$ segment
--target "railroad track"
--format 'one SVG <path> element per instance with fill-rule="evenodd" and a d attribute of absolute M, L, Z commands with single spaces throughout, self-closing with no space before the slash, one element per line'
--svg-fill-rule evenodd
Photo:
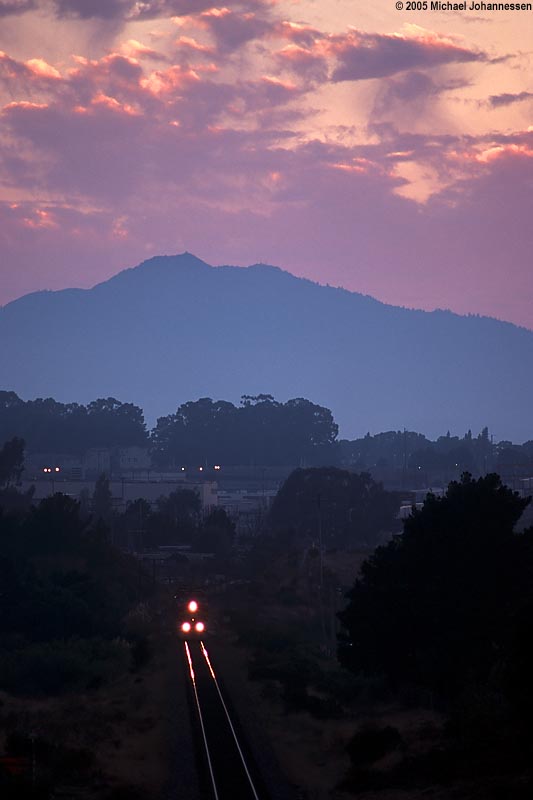
<path fill-rule="evenodd" d="M 190 697 L 196 722 L 197 736 L 201 755 L 204 783 L 208 796 L 214 800 L 268 800 L 267 794 L 250 755 L 249 750 L 225 698 L 209 653 L 203 641 L 184 641 L 184 651 L 190 682 Z"/>

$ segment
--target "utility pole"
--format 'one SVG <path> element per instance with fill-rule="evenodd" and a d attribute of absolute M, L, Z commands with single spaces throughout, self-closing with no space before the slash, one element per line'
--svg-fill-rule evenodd
<path fill-rule="evenodd" d="M 323 558 L 322 514 L 321 513 L 321 494 L 317 493 L 317 526 L 319 545 L 319 607 L 320 619 L 323 643 L 325 649 L 328 650 L 328 639 L 326 625 L 324 603 Z"/>
<path fill-rule="evenodd" d="M 322 533 L 322 526 L 321 503 L 321 495 L 319 492 L 317 495 L 317 523 L 319 545 L 319 549 L 320 581 L 320 590 L 322 594 L 323 582 L 323 556 Z"/>

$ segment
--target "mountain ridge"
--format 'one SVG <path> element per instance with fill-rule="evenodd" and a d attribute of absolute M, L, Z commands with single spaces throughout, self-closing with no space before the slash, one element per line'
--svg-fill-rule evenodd
<path fill-rule="evenodd" d="M 246 268 L 227 265 L 214 267 L 188 253 L 175 256 L 155 256 L 91 288 L 39 292 L 19 298 L 0 309 L 0 340 L 9 343 L 0 354 L 2 385 L 25 397 L 49 395 L 63 401 L 86 401 L 109 394 L 142 406 L 149 420 L 173 412 L 180 403 L 203 395 L 237 401 L 241 394 L 272 393 L 282 400 L 300 395 L 331 408 L 344 436 L 405 427 L 431 435 L 450 429 L 458 433 L 488 425 L 501 438 L 532 439 L 527 410 L 533 398 L 533 380 L 522 367 L 533 360 L 533 332 L 508 322 L 475 315 L 462 316 L 448 310 L 427 311 L 390 305 L 371 297 L 297 277 L 279 267 L 257 264 Z"/>
<path fill-rule="evenodd" d="M 230 264 L 211 265 L 185 250 L 183 253 L 173 255 L 153 256 L 132 267 L 124 268 L 114 275 L 88 288 L 76 287 L 68 287 L 61 289 L 43 289 L 25 294 L 0 306 L 0 312 L 18 303 L 37 297 L 55 295 L 77 294 L 81 295 L 89 293 L 106 286 L 116 280 L 141 270 L 152 270 L 155 262 L 164 261 L 175 262 L 176 259 L 190 259 L 194 261 L 193 266 L 205 267 L 209 270 L 233 270 L 241 272 L 271 272 L 287 276 L 295 281 L 330 290 L 351 296 L 367 299 L 378 305 L 388 308 L 424 314 L 448 314 L 457 318 L 466 319 L 474 318 L 480 320 L 488 320 L 532 333 L 533 329 L 499 318 L 473 312 L 461 314 L 448 308 L 423 309 L 415 306 L 405 306 L 388 303 L 368 294 L 351 290 L 341 286 L 335 286 L 318 282 L 306 277 L 296 276 L 289 271 L 275 265 L 259 262 L 244 267 Z M 180 266 L 192 266 L 185 261 L 181 261 Z"/>

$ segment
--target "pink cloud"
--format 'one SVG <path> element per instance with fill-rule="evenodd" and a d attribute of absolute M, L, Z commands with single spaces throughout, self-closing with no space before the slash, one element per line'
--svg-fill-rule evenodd
<path fill-rule="evenodd" d="M 49 107 L 47 103 L 36 103 L 28 101 L 13 101 L 13 102 L 6 104 L 3 109 L 4 112 L 15 111 L 19 109 L 24 110 L 30 110 L 28 111 L 46 109 Z"/>
<path fill-rule="evenodd" d="M 104 95 L 116 99 L 119 103 L 137 108 L 142 108 L 147 112 L 154 109 L 150 104 L 150 94 L 142 90 L 142 82 L 145 74 L 142 66 L 137 59 L 118 53 L 111 53 L 98 60 L 92 60 L 79 56 L 74 57 L 75 66 L 66 75 L 67 82 L 62 89 L 62 93 L 56 96 L 57 103 L 65 109 L 69 106 L 86 107 L 90 106 L 96 96 Z"/>
<path fill-rule="evenodd" d="M 57 88 L 57 84 L 61 79 L 61 74 L 56 68 L 40 58 L 29 59 L 27 62 L 17 61 L 4 52 L 0 50 L 0 81 L 9 92 L 21 92 L 46 91 Z"/>
<path fill-rule="evenodd" d="M 28 69 L 36 75 L 41 77 L 55 79 L 61 79 L 61 73 L 54 67 L 41 58 L 33 58 L 25 62 Z"/>
<path fill-rule="evenodd" d="M 329 37 L 328 47 L 336 62 L 332 75 L 332 81 L 361 80 L 391 76 L 411 69 L 429 68 L 446 64 L 487 60 L 482 52 L 462 46 L 446 37 L 420 29 L 410 30 L 411 35 L 401 34 L 371 34 L 355 30 L 343 35 Z"/>
<path fill-rule="evenodd" d="M 281 66 L 289 69 L 304 79 L 313 81 L 326 82 L 328 75 L 328 62 L 324 54 L 313 49 L 296 44 L 290 44 L 276 53 L 277 60 Z"/>
<path fill-rule="evenodd" d="M 159 70 L 152 72 L 148 77 L 141 79 L 141 86 L 156 96 L 168 94 L 174 94 L 184 89 L 190 84 L 200 81 L 200 76 L 194 69 L 186 68 L 179 65 L 173 65 L 163 70 Z"/>
<path fill-rule="evenodd" d="M 212 7 L 210 0 L 144 0 L 140 2 L 136 0 L 53 0 L 56 13 L 58 17 L 75 17 L 83 19 L 126 20 L 136 20 L 153 19 L 161 17 L 180 16 L 199 12 Z M 247 7 L 251 9 L 263 7 L 268 4 L 262 0 L 248 0 Z M 228 0 L 228 5 L 235 5 L 242 10 L 243 5 L 242 0 Z"/>
<path fill-rule="evenodd" d="M 11 185 L 32 187 L 42 192 L 66 193 L 75 198 L 90 197 L 106 206 L 133 190 L 139 179 L 128 149 L 124 147 L 124 141 L 139 141 L 137 156 L 143 155 L 140 140 L 147 123 L 109 96 L 97 96 L 93 105 L 82 114 L 79 109 L 63 110 L 57 107 L 24 103 L 10 104 L 4 108 L 1 117 L 1 131 L 18 141 L 25 157 L 3 165 L 8 171 L 3 180 Z"/>
<path fill-rule="evenodd" d="M 36 0 L 1 0 L 0 5 L 0 18 L 6 16 L 20 14 L 24 13 L 36 7 Z"/>
<path fill-rule="evenodd" d="M 497 108 L 510 105 L 521 102 L 533 100 L 533 93 L 528 91 L 523 91 L 518 93 L 504 93 L 497 95 L 491 95 L 488 100 L 488 104 L 493 108 Z"/>
<path fill-rule="evenodd" d="M 181 36 L 175 41 L 180 51 L 191 51 L 194 53 L 206 53 L 211 55 L 215 53 L 215 47 L 200 43 L 192 37 L 185 36 Z"/>
<path fill-rule="evenodd" d="M 291 42 L 304 47 L 311 47 L 315 42 L 325 38 L 325 34 L 312 26 L 287 20 L 282 20 L 275 24 L 273 33 L 279 37 L 287 39 Z"/>
<path fill-rule="evenodd" d="M 220 52 L 232 52 L 242 47 L 250 41 L 259 39 L 272 30 L 273 23 L 264 12 L 258 14 L 253 11 L 247 11 L 240 9 L 234 11 L 227 7 L 219 8 L 215 7 L 202 12 L 195 22 L 206 29 L 214 39 Z"/>
<path fill-rule="evenodd" d="M 397 82 L 388 84 L 389 93 L 404 94 L 428 94 L 429 88 L 436 94 L 445 90 L 421 71 L 446 65 L 488 60 L 482 51 L 466 47 L 463 43 L 411 25 L 405 33 L 383 34 L 369 33 L 353 29 L 341 34 L 324 34 L 310 27 L 280 23 L 274 30 L 279 37 L 289 39 L 291 43 L 275 52 L 279 64 L 306 79 L 321 82 L 328 80 L 333 82 L 354 81 L 399 76 Z"/>
<path fill-rule="evenodd" d="M 130 39 L 120 45 L 121 52 L 127 57 L 140 60 L 144 59 L 153 60 L 166 60 L 166 57 L 161 53 L 153 49 L 134 39 Z"/>

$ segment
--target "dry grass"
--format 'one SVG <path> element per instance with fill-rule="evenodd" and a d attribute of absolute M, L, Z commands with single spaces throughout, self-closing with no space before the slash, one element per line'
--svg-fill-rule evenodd
<path fill-rule="evenodd" d="M 225 652 L 226 670 L 232 670 L 234 684 L 241 683 L 243 696 L 248 698 L 273 748 L 282 770 L 289 782 L 300 789 L 302 797 L 306 800 L 345 800 L 350 796 L 338 787 L 349 771 L 350 761 L 345 748 L 357 728 L 369 724 L 380 726 L 392 725 L 398 728 L 411 754 L 420 753 L 432 745 L 442 722 L 440 715 L 428 709 L 416 709 L 406 710 L 397 705 L 377 704 L 373 706 L 354 707 L 349 715 L 340 719 L 317 720 L 306 712 L 286 713 L 279 694 L 279 687 L 273 682 L 264 683 L 249 680 L 247 676 L 248 661 L 251 654 L 249 650 L 237 644 L 230 631 L 226 630 L 221 635 Z M 356 795 L 361 800 L 414 800 L 419 797 L 434 800 L 448 800 L 452 796 L 436 787 L 418 792 L 391 791 L 367 792 Z M 385 758 L 381 765 L 385 768 L 391 765 Z"/>
<path fill-rule="evenodd" d="M 135 673 L 127 673 L 112 683 L 91 691 L 41 699 L 16 697 L 0 692 L 0 751 L 4 749 L 6 735 L 14 731 L 39 738 L 61 747 L 89 751 L 95 755 L 95 767 L 83 779 L 84 797 L 103 797 L 116 787 L 134 788 L 147 798 L 162 798 L 170 777 L 169 730 L 176 722 L 172 717 L 170 697 L 175 690 L 175 662 L 172 641 L 160 631 L 155 637 L 154 650 L 156 654 L 147 665 Z"/>

